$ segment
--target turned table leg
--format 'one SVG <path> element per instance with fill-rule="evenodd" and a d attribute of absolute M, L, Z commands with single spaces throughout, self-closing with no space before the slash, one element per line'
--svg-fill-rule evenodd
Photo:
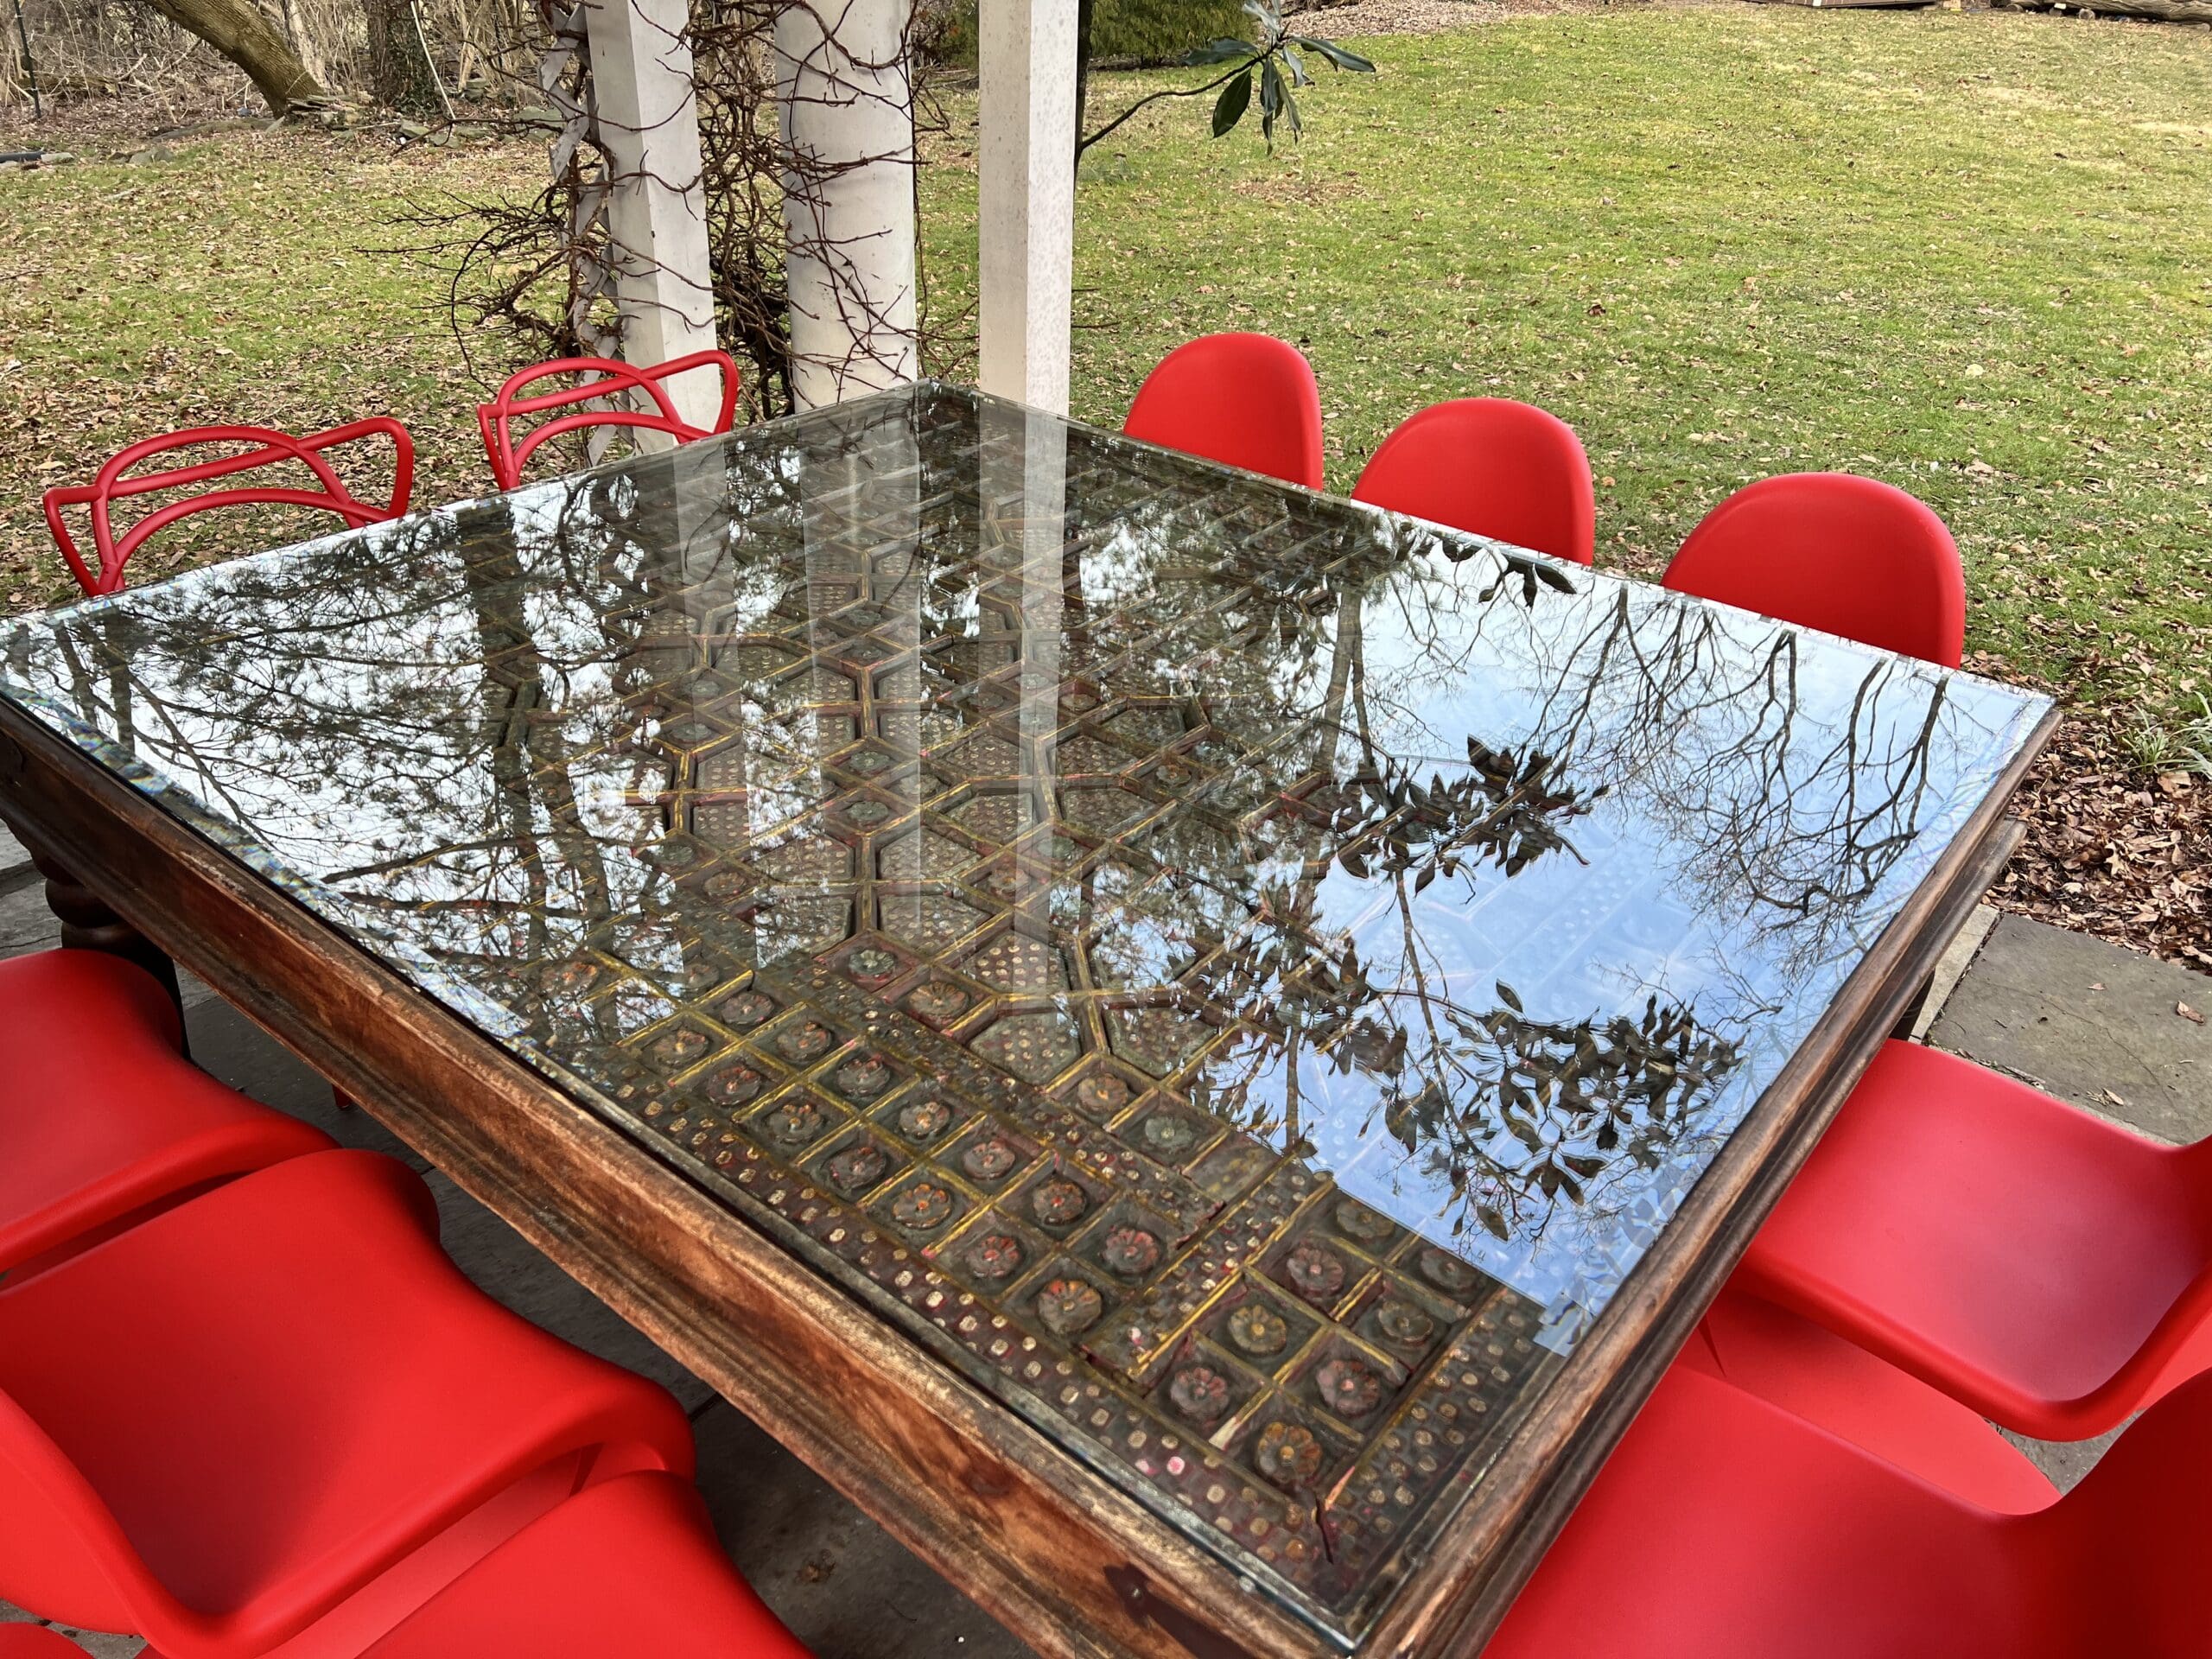
<path fill-rule="evenodd" d="M 67 868 L 41 849 L 30 848 L 32 864 L 44 879 L 48 906 L 60 923 L 61 943 L 67 948 L 100 950 L 144 967 L 165 988 L 181 1020 L 182 1006 L 175 967 L 169 957 L 124 921 L 97 893 L 82 885 Z"/>

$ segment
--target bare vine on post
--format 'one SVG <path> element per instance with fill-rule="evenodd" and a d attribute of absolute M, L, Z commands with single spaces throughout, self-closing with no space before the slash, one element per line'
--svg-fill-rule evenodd
<path fill-rule="evenodd" d="M 909 291 L 898 307 L 874 302 L 861 270 L 873 260 L 841 199 L 862 187 L 880 189 L 883 168 L 898 168 L 902 190 L 913 190 L 914 156 L 910 137 L 895 152 L 835 141 L 868 124 L 844 124 L 822 143 L 825 114 L 862 107 L 881 129 L 907 134 L 942 125 L 911 17 L 887 42 L 855 51 L 846 18 L 849 0 L 692 0 L 681 39 L 690 48 L 701 143 L 698 179 L 658 181 L 679 190 L 697 184 L 705 211 L 717 339 L 743 365 L 742 416 L 770 418 L 795 406 L 791 276 L 795 262 L 833 272 L 852 353 L 891 358 L 890 334 L 912 334 L 919 296 Z M 548 184 L 531 200 L 487 203 L 448 197 L 417 201 L 410 222 L 431 234 L 411 251 L 444 272 L 451 326 L 472 361 L 493 341 L 485 373 L 540 358 L 619 353 L 623 324 L 615 302 L 615 266 L 642 253 L 614 245 L 607 210 L 613 192 L 630 183 L 610 160 L 608 118 L 594 90 L 585 6 L 572 0 L 536 0 L 538 60 L 512 115 L 490 123 L 515 133 L 552 128 Z M 831 73 L 796 73 L 788 54 L 796 13 L 818 39 L 836 39 L 841 55 Z"/>

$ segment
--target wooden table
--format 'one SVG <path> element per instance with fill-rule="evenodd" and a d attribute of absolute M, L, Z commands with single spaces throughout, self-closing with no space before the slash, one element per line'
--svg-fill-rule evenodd
<path fill-rule="evenodd" d="M 2043 699 L 1173 455 L 944 387 L 925 386 L 26 620 L 0 645 L 0 808 L 46 856 L 76 941 L 168 952 L 316 1066 L 1046 1655 L 1463 1655 L 1491 1628 L 2002 855 L 2001 805 L 2049 732 Z"/>

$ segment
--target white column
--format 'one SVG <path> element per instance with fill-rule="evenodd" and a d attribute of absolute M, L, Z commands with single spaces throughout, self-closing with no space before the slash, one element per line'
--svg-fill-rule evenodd
<path fill-rule="evenodd" d="M 1059 785 L 1052 767 L 1032 766 L 1047 752 L 1048 741 L 1063 722 L 1058 691 L 1065 667 L 1066 593 L 1067 427 L 1062 421 L 1027 410 L 986 404 L 977 413 L 982 447 L 979 482 L 983 499 L 995 507 L 984 514 L 978 550 L 991 553 L 1018 537 L 1021 589 L 1018 722 L 1022 741 L 1021 783 L 1030 796 L 1030 822 L 1044 822 L 1056 815 L 1051 797 Z M 1016 866 L 1015 907 L 1041 920 L 1051 899 L 1050 885 L 1023 864 Z M 1003 516 L 1009 505 L 1019 518 Z"/>
<path fill-rule="evenodd" d="M 800 409 L 814 408 L 911 381 L 918 375 L 912 110 L 906 46 L 913 0 L 804 0 L 779 9 L 773 30 L 784 135 L 798 169 L 786 182 L 787 271 L 795 397 Z"/>
<path fill-rule="evenodd" d="M 586 0 L 586 19 L 600 138 L 609 163 L 609 223 L 626 361 L 650 366 L 716 344 L 692 54 L 685 36 L 686 0 Z M 718 410 L 721 390 L 711 371 L 695 372 L 669 385 L 679 411 L 696 424 L 708 425 Z"/>
<path fill-rule="evenodd" d="M 1060 415 L 1068 410 L 1074 210 L 1074 144 L 1077 0 L 988 0 L 980 8 L 979 278 L 981 389 Z"/>

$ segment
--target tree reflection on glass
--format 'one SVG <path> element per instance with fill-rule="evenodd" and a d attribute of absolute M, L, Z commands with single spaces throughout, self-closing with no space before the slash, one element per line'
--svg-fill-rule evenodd
<path fill-rule="evenodd" d="M 17 627 L 4 642 L 5 687 L 197 827 L 761 1222 L 840 1274 L 996 1389 L 995 1320 L 1161 1433 L 1203 1428 L 1174 1509 L 1229 1536 L 1293 1471 L 1307 1554 L 1244 1563 L 1330 1607 L 1351 1605 L 1457 1469 L 1354 1479 L 1415 1407 L 1494 1425 L 1577 1331 L 1599 1313 L 2026 739 L 2040 706 L 1994 687 L 926 386 L 168 583 Z M 1074 1388 L 1016 1403 L 1096 1457 L 1125 1458 Z M 1390 1527 L 1318 1531 L 1382 1490 Z M 927 1294 L 969 1298 L 968 1327 L 928 1314 Z"/>

